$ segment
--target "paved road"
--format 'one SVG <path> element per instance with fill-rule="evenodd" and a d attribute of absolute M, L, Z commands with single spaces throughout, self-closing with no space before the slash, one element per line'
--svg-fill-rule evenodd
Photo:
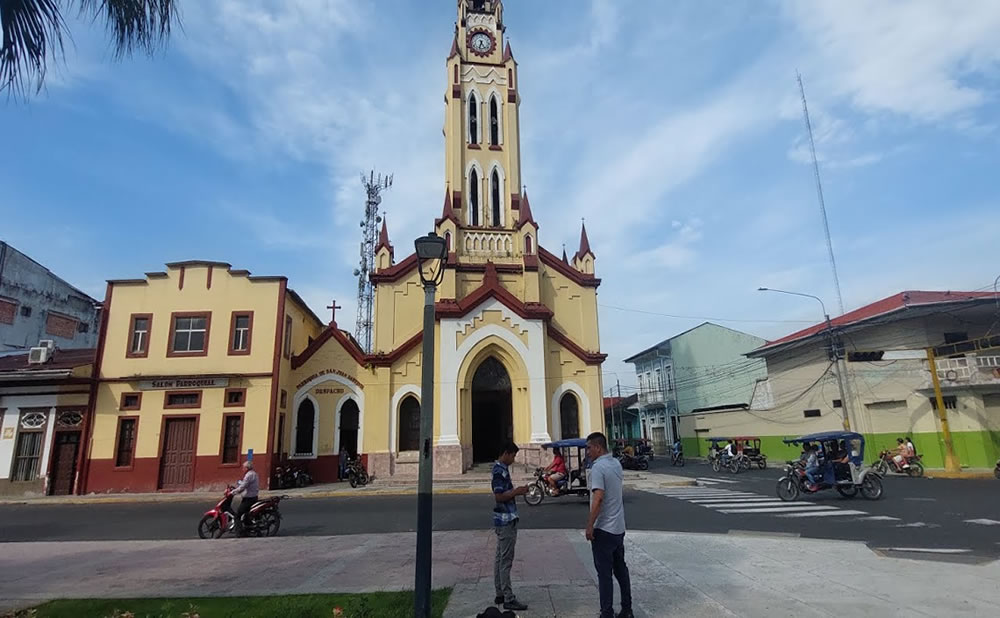
<path fill-rule="evenodd" d="M 725 473 L 715 474 L 706 465 L 694 464 L 675 469 L 657 459 L 652 470 L 702 479 L 698 487 L 626 492 L 629 528 L 638 530 L 721 533 L 778 533 L 814 538 L 860 540 L 874 547 L 911 547 L 968 550 L 981 556 L 1000 558 L 1000 483 L 993 481 L 938 480 L 892 477 L 885 479 L 885 496 L 881 501 L 847 500 L 834 493 L 819 494 L 794 505 L 776 504 L 774 489 L 779 470 L 752 471 L 735 476 Z M 182 539 L 195 537 L 198 518 L 212 504 L 182 502 L 153 504 L 0 505 L 0 542 L 48 540 L 129 540 Z M 285 516 L 281 534 L 288 536 L 311 536 L 413 531 L 416 496 L 373 497 L 290 500 L 281 506 Z M 435 497 L 435 530 L 472 530 L 490 525 L 491 496 L 443 495 Z M 586 503 L 578 498 L 547 500 L 537 508 L 521 504 L 522 527 L 540 529 L 580 528 L 586 519 Z"/>

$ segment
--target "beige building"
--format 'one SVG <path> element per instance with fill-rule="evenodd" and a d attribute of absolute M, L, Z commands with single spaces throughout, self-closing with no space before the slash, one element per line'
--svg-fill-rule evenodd
<path fill-rule="evenodd" d="M 758 382 L 750 408 L 683 417 L 681 430 L 689 453 L 705 452 L 705 437 L 750 435 L 762 437 L 764 451 L 778 459 L 795 453 L 780 441 L 785 437 L 843 428 L 845 415 L 852 430 L 866 435 L 869 461 L 883 448 L 895 447 L 897 437 L 911 436 L 927 467 L 943 467 L 944 450 L 925 348 L 986 337 L 998 343 L 996 302 L 992 293 L 905 291 L 833 319 L 833 328 L 843 345 L 843 362 L 830 361 L 828 328 L 822 323 L 766 344 L 746 356 L 767 361 L 767 378 Z M 1000 455 L 1000 347 L 978 351 L 960 351 L 937 360 L 948 420 L 959 460 L 966 467 L 992 467 Z M 841 399 L 836 372 L 843 371 L 846 395 Z"/>

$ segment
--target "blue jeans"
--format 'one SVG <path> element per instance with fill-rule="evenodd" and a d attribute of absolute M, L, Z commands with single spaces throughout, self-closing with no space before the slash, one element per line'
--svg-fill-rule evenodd
<path fill-rule="evenodd" d="M 813 466 L 811 467 L 806 467 L 805 471 L 805 475 L 808 481 L 812 484 L 816 484 L 816 481 L 814 475 L 821 470 L 818 466 Z"/>
<path fill-rule="evenodd" d="M 612 534 L 600 529 L 595 529 L 592 544 L 592 551 L 595 568 L 597 572 L 601 610 L 600 618 L 614 618 L 613 603 L 613 587 L 612 574 L 618 581 L 621 594 L 622 611 L 631 610 L 632 602 L 629 571 L 625 561 L 624 534 Z"/>

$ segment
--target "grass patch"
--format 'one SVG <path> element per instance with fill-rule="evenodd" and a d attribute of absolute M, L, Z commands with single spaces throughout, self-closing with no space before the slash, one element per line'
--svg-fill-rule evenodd
<path fill-rule="evenodd" d="M 367 594 L 304 595 L 230 598 L 151 599 L 73 600 L 56 600 L 37 607 L 6 615 L 12 618 L 332 618 L 339 615 L 345 618 L 408 618 L 412 616 L 413 592 L 379 592 Z M 432 616 L 441 618 L 451 593 L 450 588 L 432 592 Z"/>

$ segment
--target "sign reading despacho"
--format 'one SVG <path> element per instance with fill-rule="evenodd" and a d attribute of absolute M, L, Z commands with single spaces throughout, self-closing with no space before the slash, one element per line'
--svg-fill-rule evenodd
<path fill-rule="evenodd" d="M 164 390 L 187 389 L 220 388 L 228 387 L 230 382 L 230 378 L 215 378 L 207 377 L 205 378 L 189 378 L 146 380 L 138 382 L 138 388 L 141 390 Z"/>

